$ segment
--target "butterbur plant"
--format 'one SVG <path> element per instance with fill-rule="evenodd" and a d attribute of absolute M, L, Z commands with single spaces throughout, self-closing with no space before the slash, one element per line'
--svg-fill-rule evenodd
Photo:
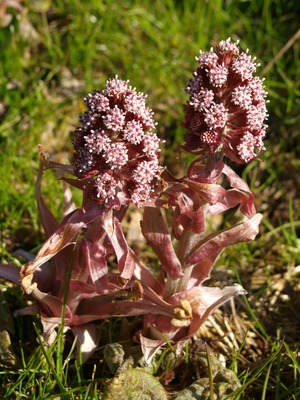
<path fill-rule="evenodd" d="M 228 39 L 219 43 L 216 50 L 199 54 L 198 67 L 186 89 L 190 97 L 185 107 L 186 140 L 181 149 L 196 155 L 183 177 L 175 177 L 159 160 L 161 143 L 156 134 L 153 113 L 146 105 L 146 96 L 118 77 L 108 80 L 104 90 L 91 92 L 85 99 L 87 110 L 79 119 L 80 125 L 74 132 L 72 161 L 70 165 L 63 165 L 46 159 L 41 149 L 41 163 L 36 186 L 37 201 L 47 239 L 34 259 L 20 269 L 12 265 L 1 265 L 1 276 L 21 285 L 25 293 L 29 294 L 37 301 L 17 314 L 38 313 L 41 317 L 45 339 L 52 342 L 64 312 L 64 327 L 73 331 L 84 360 L 95 350 L 101 339 L 94 321 L 112 317 L 143 316 L 143 327 L 135 336 L 140 343 L 146 361 L 150 361 L 158 349 L 168 342 L 175 346 L 195 334 L 211 312 L 232 297 L 247 293 L 240 285 L 220 287 L 205 286 L 204 282 L 210 278 L 211 271 L 219 255 L 227 246 L 253 240 L 258 232 L 261 214 L 256 213 L 253 196 L 247 184 L 226 163 L 226 159 L 245 164 L 257 158 L 256 152 L 264 149 L 263 141 L 266 130 L 266 93 L 261 79 L 252 75 L 258 66 L 248 52 L 241 52 L 237 44 Z M 157 270 L 152 269 L 140 259 L 127 242 L 122 223 L 124 216 L 132 210 L 131 204 L 143 210 L 141 232 L 157 257 Z M 62 222 L 57 221 L 45 203 L 41 193 L 41 181 L 44 171 L 49 168 L 63 171 L 65 207 Z M 232 225 L 215 232 L 210 230 L 207 221 L 215 214 L 223 213 L 232 208 L 238 209 Z M 68 184 L 82 190 L 82 205 L 77 209 L 73 207 Z M 117 265 L 117 269 L 110 267 L 112 258 Z"/>

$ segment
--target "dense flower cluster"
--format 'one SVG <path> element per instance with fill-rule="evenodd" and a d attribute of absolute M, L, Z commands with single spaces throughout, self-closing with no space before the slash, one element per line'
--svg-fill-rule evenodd
<path fill-rule="evenodd" d="M 234 161 L 240 163 L 247 163 L 256 158 L 255 149 L 260 150 L 264 149 L 263 141 L 266 130 L 265 120 L 267 116 L 266 102 L 265 98 L 267 94 L 260 78 L 252 76 L 258 65 L 248 52 L 241 52 L 237 44 L 231 42 L 230 38 L 219 43 L 215 53 L 212 48 L 209 52 L 200 52 L 200 57 L 197 59 L 199 66 L 194 74 L 194 78 L 190 81 L 186 90 L 190 95 L 189 101 L 185 108 L 186 113 L 185 126 L 188 130 L 185 148 L 189 152 L 198 153 L 209 152 L 211 155 L 218 150 Z"/>
<path fill-rule="evenodd" d="M 73 162 L 75 169 L 75 173 L 79 178 L 90 182 L 92 187 L 90 193 L 92 197 L 100 203 L 106 203 L 118 196 L 126 202 L 130 201 L 139 206 L 152 197 L 161 169 L 158 158 L 160 141 L 154 132 L 155 124 L 152 111 L 146 107 L 145 100 L 146 96 L 130 86 L 128 81 L 119 80 L 117 76 L 106 83 L 106 88 L 102 92 L 94 91 L 87 96 L 85 100 L 88 110 L 80 117 L 81 127 L 76 130 L 73 143 L 74 149 Z"/>

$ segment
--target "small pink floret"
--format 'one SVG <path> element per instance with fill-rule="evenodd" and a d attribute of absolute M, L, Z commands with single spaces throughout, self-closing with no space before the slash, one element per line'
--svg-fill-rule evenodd
<path fill-rule="evenodd" d="M 252 78 L 252 74 L 256 71 L 257 64 L 253 62 L 252 58 L 246 53 L 242 53 L 235 61 L 232 66 L 232 69 L 240 76 L 242 81 L 244 81 Z"/>
<path fill-rule="evenodd" d="M 128 122 L 127 122 L 126 126 L 125 126 L 123 134 L 123 138 L 136 145 L 140 143 L 142 140 L 144 136 L 144 131 L 142 126 L 140 122 L 138 121 L 133 120 Z"/>
<path fill-rule="evenodd" d="M 119 131 L 123 128 L 125 120 L 125 116 L 124 112 L 120 110 L 117 104 L 114 108 L 109 110 L 106 115 L 103 119 L 104 124 L 106 128 L 114 131 Z"/>
<path fill-rule="evenodd" d="M 248 132 L 241 138 L 240 143 L 237 147 L 238 152 L 242 160 L 246 162 L 246 163 L 250 161 L 256 157 L 254 150 L 255 144 L 256 146 L 256 141 L 252 134 Z"/>
<path fill-rule="evenodd" d="M 123 166 L 128 162 L 128 151 L 126 147 L 123 143 L 119 142 L 120 143 L 113 143 L 106 149 L 105 153 L 105 157 L 106 161 L 111 167 L 111 169 L 119 169 Z"/>
<path fill-rule="evenodd" d="M 244 109 L 248 109 L 252 103 L 253 100 L 252 97 L 250 88 L 247 86 L 237 86 L 232 92 L 232 101 L 235 105 L 239 106 Z"/>
<path fill-rule="evenodd" d="M 226 39 L 228 40 L 224 40 L 219 43 L 218 47 L 218 51 L 225 55 L 228 53 L 230 53 L 236 56 L 239 54 L 239 48 L 237 44 L 231 42 L 231 38 Z"/>
<path fill-rule="evenodd" d="M 227 121 L 227 116 L 228 112 L 223 104 L 213 104 L 204 114 L 204 120 L 206 123 L 209 129 L 223 128 L 225 125 Z"/>
<path fill-rule="evenodd" d="M 228 70 L 227 68 L 221 65 L 217 65 L 209 71 L 209 74 L 210 82 L 214 87 L 219 88 L 223 87 L 226 83 L 227 82 Z"/>
<path fill-rule="evenodd" d="M 218 57 L 217 54 L 212 51 L 208 52 L 200 52 L 200 57 L 197 59 L 200 66 L 205 67 L 212 68 L 216 65 L 218 61 Z"/>

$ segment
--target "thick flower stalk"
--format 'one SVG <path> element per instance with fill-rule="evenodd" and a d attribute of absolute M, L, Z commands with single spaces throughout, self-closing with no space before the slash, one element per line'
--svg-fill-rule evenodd
<path fill-rule="evenodd" d="M 263 85 L 263 80 L 253 75 L 258 65 L 248 52 L 241 52 L 237 44 L 228 39 L 218 44 L 216 51 L 212 49 L 208 52 L 200 52 L 200 56 L 197 60 L 199 65 L 186 89 L 190 96 L 188 103 L 185 108 L 185 126 L 189 133 L 186 138 L 185 150 L 197 154 L 203 154 L 208 153 L 212 155 L 217 152 L 223 154 L 232 160 L 239 163 L 247 163 L 257 157 L 256 151 L 264 150 L 263 140 L 266 132 L 266 126 L 264 122 L 268 116 L 266 106 L 266 92 Z"/>
<path fill-rule="evenodd" d="M 154 198 L 159 176 L 162 169 L 158 159 L 160 141 L 154 131 L 155 125 L 152 112 L 145 104 L 146 96 L 130 86 L 128 81 L 119 80 L 117 76 L 107 82 L 105 90 L 92 92 L 85 99 L 88 110 L 80 118 L 81 126 L 75 132 L 73 162 L 76 176 L 87 184 L 88 196 L 100 204 L 104 203 L 108 209 L 114 204 L 125 205 L 131 203 L 140 206 Z"/>

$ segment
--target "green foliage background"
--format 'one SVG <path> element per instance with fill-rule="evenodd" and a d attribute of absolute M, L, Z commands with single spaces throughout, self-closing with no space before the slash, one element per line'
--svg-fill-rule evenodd
<path fill-rule="evenodd" d="M 38 229 L 38 223 L 33 195 L 38 155 L 37 146 L 40 142 L 48 153 L 61 161 L 67 161 L 71 148 L 70 134 L 76 125 L 78 116 L 84 109 L 82 98 L 90 91 L 97 88 L 101 89 L 107 79 L 117 75 L 123 79 L 129 79 L 133 86 L 149 95 L 148 104 L 154 110 L 160 135 L 167 140 L 165 153 L 173 150 L 184 135 L 181 123 L 183 116 L 183 105 L 188 99 L 183 89 L 196 67 L 195 57 L 200 49 L 206 50 L 229 36 L 234 40 L 239 40 L 242 50 L 248 48 L 261 64 L 260 72 L 298 30 L 299 2 L 274 0 L 260 1 L 176 1 L 172 0 L 162 1 L 87 1 L 71 0 L 67 1 L 35 0 L 25 2 L 22 14 L 10 8 L 6 10 L 14 15 L 12 23 L 0 30 L 1 55 L 0 76 L 1 110 L 0 142 L 1 150 L 0 156 L 2 235 L 18 233 L 23 236 L 24 224 L 34 225 L 35 235 Z M 268 147 L 270 153 L 276 144 L 280 146 L 280 151 L 299 151 L 299 142 L 296 137 L 299 123 L 299 40 L 265 73 L 270 102 L 269 134 Z M 54 193 L 54 205 L 58 201 Z M 50 198 L 53 191 L 48 188 Z"/>
<path fill-rule="evenodd" d="M 265 151 L 261 156 L 263 162 L 256 162 L 238 171 L 249 181 L 257 200 L 257 208 L 265 215 L 261 239 L 251 247 L 241 247 L 223 258 L 223 263 L 228 264 L 237 261 L 246 266 L 254 256 L 269 271 L 279 272 L 300 263 L 299 248 L 300 180 L 299 176 L 300 70 L 300 43 L 299 36 L 300 2 L 289 0 L 258 0 L 254 1 L 220 0 L 159 1 L 151 0 L 100 1 L 96 0 L 30 0 L 22 2 L 22 12 L 9 7 L 5 10 L 4 2 L 0 3 L 0 10 L 13 16 L 11 23 L 0 28 L 0 221 L 1 259 L 8 261 L 12 251 L 20 247 L 34 253 L 43 239 L 35 202 L 34 187 L 38 165 L 38 144 L 42 144 L 47 155 L 61 162 L 67 162 L 72 150 L 70 137 L 84 108 L 83 98 L 90 90 L 103 88 L 106 80 L 117 75 L 148 95 L 148 105 L 154 110 L 159 135 L 167 141 L 162 155 L 175 170 L 182 168 L 186 160 L 175 161 L 174 152 L 178 144 L 182 142 L 185 133 L 181 125 L 183 117 L 183 105 L 187 100 L 184 88 L 196 66 L 195 57 L 200 49 L 206 50 L 229 37 L 240 42 L 241 48 L 256 56 L 261 66 L 258 71 L 265 79 L 265 85 L 269 93 L 269 128 Z M 62 199 L 60 183 L 52 177 L 44 187 L 45 195 L 55 214 L 59 216 Z M 276 56 L 292 38 L 284 53 L 280 57 Z"/>

